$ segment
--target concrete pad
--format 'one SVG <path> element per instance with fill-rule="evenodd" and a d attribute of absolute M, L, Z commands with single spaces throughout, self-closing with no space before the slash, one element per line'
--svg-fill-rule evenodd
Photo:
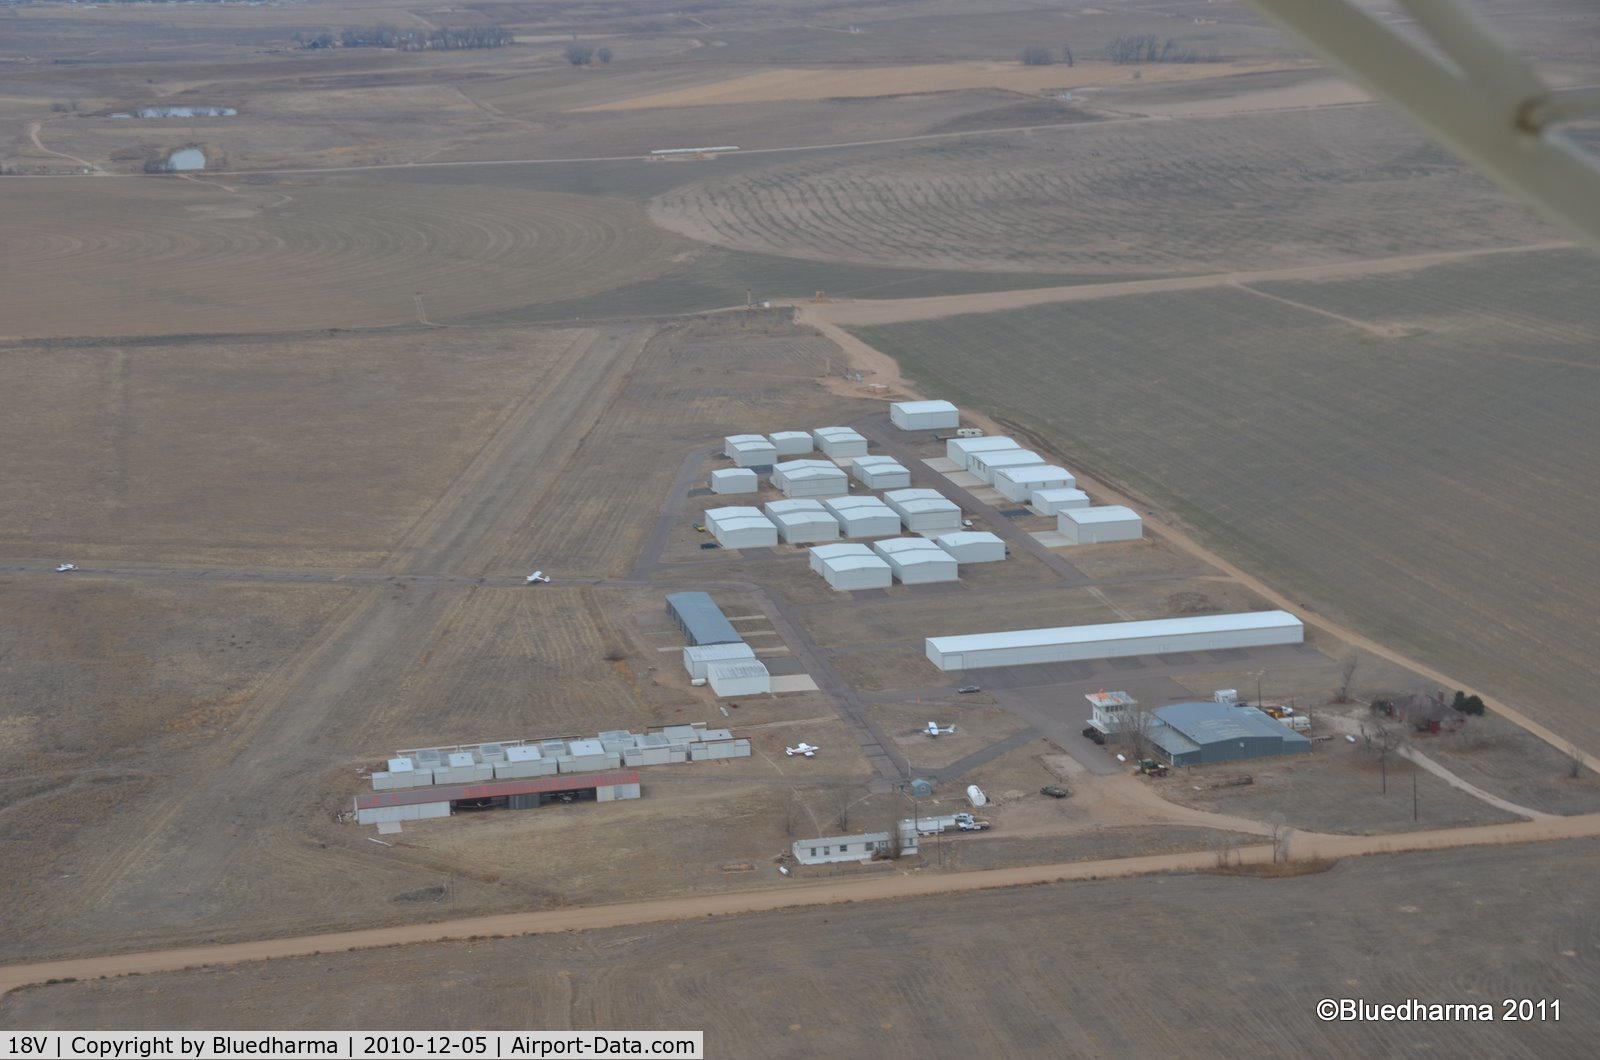
<path fill-rule="evenodd" d="M 379 835 L 393 835 L 402 833 L 402 822 L 398 821 L 384 821 L 377 823 L 377 831 Z"/>
<path fill-rule="evenodd" d="M 969 491 L 974 498 L 993 507 L 1004 509 L 1014 507 L 1016 503 L 1011 501 L 992 486 L 985 486 L 981 485 L 969 488 Z M 955 476 L 950 476 L 953 482 Z"/>
<path fill-rule="evenodd" d="M 771 692 L 775 694 L 816 691 L 818 687 L 814 679 L 805 674 L 774 676 L 770 680 Z"/>
<path fill-rule="evenodd" d="M 934 471 L 944 474 L 961 471 L 964 467 L 960 463 L 947 457 L 937 457 L 923 460 L 924 465 Z"/>
<path fill-rule="evenodd" d="M 1056 530 L 1034 532 L 1029 535 L 1041 544 L 1048 548 L 1073 547 L 1074 543 Z"/>
<path fill-rule="evenodd" d="M 945 474 L 949 481 L 956 485 L 968 488 L 975 487 L 983 487 L 988 485 L 980 477 L 973 473 L 966 471 L 956 471 Z"/>

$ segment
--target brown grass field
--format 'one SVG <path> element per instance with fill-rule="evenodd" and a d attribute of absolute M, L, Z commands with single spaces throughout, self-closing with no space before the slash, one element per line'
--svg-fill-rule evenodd
<path fill-rule="evenodd" d="M 1510 814 L 1430 774 L 1380 798 L 1369 756 L 1340 743 L 1300 762 L 1261 767 L 1259 785 L 1170 799 L 1076 735 L 1088 673 L 1161 701 L 1255 681 L 1241 652 L 1084 667 L 1046 687 L 998 678 L 970 696 L 922 657 L 925 635 L 1261 606 L 1226 559 L 1325 614 L 1516 705 L 1594 751 L 1600 735 L 1588 697 L 1599 574 L 1590 557 L 1594 262 L 1575 250 L 1468 257 L 1561 240 L 1558 233 L 1330 74 L 1234 0 L 979 10 L 961 0 L 505 4 L 71 4 L 42 0 L 0 14 L 0 852 L 0 962 L 144 950 L 653 898 L 786 887 L 772 860 L 794 840 L 904 817 L 898 765 L 939 782 L 927 809 L 956 809 L 969 782 L 994 794 L 996 830 L 879 872 L 910 882 L 983 867 L 1202 850 L 1225 834 L 1261 836 L 1269 820 L 1362 834 L 1505 820 Z M 1161 876 L 286 961 L 27 990 L 0 999 L 6 1027 L 704 1027 L 715 1056 L 1381 1055 L 1405 1051 L 1573 1056 L 1595 1035 L 1590 842 L 1353 861 L 1297 878 Z M 880 421 L 894 371 L 880 356 L 859 379 L 848 334 L 796 325 L 786 303 L 821 291 L 835 309 L 886 314 L 860 336 L 899 358 L 911 383 L 1030 433 L 1041 448 L 1133 495 L 1217 552 L 1197 557 L 1178 536 L 1041 556 L 1018 534 L 1008 562 L 965 571 L 961 585 L 851 597 L 829 591 L 796 551 L 704 551 L 702 484 L 723 434 Z M 642 801 L 412 823 L 386 847 L 334 817 L 399 748 L 688 722 L 732 726 L 754 756 L 647 772 Z M 1493 717 L 1459 738 L 1414 744 L 1494 797 L 1565 815 L 1600 806 L 1592 777 L 1564 780 L 1562 752 Z M 688 683 L 662 593 L 708 588 L 781 675 L 809 672 L 819 689 L 724 702 Z M 1446 1002 L 1560 996 L 1561 1024 L 1318 1026 L 1311 1007 L 1323 995 Z M 1496 28 L 1564 83 L 1593 81 L 1599 28 L 1581 0 L 1536 0 L 1491 11 Z M 380 25 L 509 27 L 516 44 L 482 52 L 292 47 L 292 34 Z M 1320 630 L 1306 652 L 1274 655 L 1266 695 L 1327 702 L 1347 647 Z M 1220 62 L 1109 67 L 1104 45 L 1132 32 L 1169 37 Z M 1356 694 L 1416 688 L 1406 663 L 1362 652 Z M 236 106 L 234 117 L 166 120 L 111 117 L 153 103 Z M 184 145 L 206 150 L 207 172 L 144 175 L 144 164 Z M 647 162 L 653 148 L 739 143 L 717 159 Z M 573 39 L 614 49 L 613 62 L 573 67 L 562 54 Z M 997 516 L 969 497 L 969 515 L 1007 534 L 1051 525 Z M 1022 66 L 1021 47 L 1076 50 L 1077 65 Z M 915 732 L 929 718 L 960 728 L 934 742 Z M 885 438 L 921 460 L 942 443 Z M 784 755 L 801 738 L 825 748 L 815 760 Z"/>
<path fill-rule="evenodd" d="M 1497 849 L 1357 859 L 1317 874 L 1277 880 L 1188 875 L 1073 883 L 927 899 L 835 906 L 662 925 L 317 956 L 256 965 L 31 988 L 0 1001 L 0 1021 L 11 1027 L 92 1029 L 280 1028 L 286 1011 L 304 1028 L 473 1029 L 651 1027 L 705 1031 L 708 1054 L 793 1057 L 848 1054 L 868 1039 L 879 1056 L 1203 1055 L 1357 1057 L 1415 1051 L 1528 1058 L 1581 1055 L 1596 1032 L 1594 915 L 1585 884 L 1598 856 L 1592 840 L 1552 846 L 1538 873 Z M 1318 1023 L 1313 1006 L 1323 997 L 1496 1005 L 1504 998 L 1562 998 L 1561 1021 L 1464 1023 Z"/>
<path fill-rule="evenodd" d="M 989 408 L 1056 443 L 1067 458 L 1129 486 L 1313 608 L 1346 620 L 1506 700 L 1586 746 L 1600 741 L 1589 693 L 1594 601 L 1600 593 L 1589 528 L 1600 514 L 1584 484 L 1600 439 L 1588 410 L 1596 320 L 1586 296 L 1597 270 L 1582 251 L 1554 251 L 1435 266 L 1401 277 L 1227 287 L 1198 292 L 1131 296 L 857 331 L 940 394 Z M 982 373 L 971 371 L 973 349 L 984 349 Z"/>

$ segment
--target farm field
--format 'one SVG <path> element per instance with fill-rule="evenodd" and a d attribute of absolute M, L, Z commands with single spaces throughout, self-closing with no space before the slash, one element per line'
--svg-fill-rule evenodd
<path fill-rule="evenodd" d="M 85 1029 L 274 1028 L 291 1009 L 306 1028 L 487 1029 L 645 1026 L 705 1030 L 707 1047 L 730 1055 L 843 1056 L 867 1038 L 883 1056 L 1115 1054 L 1356 1057 L 1409 1051 L 1522 1058 L 1579 1055 L 1597 1032 L 1594 915 L 1586 886 L 1598 853 L 1593 840 L 1553 844 L 1539 873 L 1495 848 L 1349 860 L 1320 873 L 1285 879 L 1227 878 L 1204 874 L 1093 881 L 911 900 L 836 905 L 671 924 L 334 954 L 232 967 L 30 988 L 0 1000 L 0 1020 L 11 1026 Z M 1527 996 L 1563 999 L 1561 1022 L 1318 1023 L 1313 1010 L 1318 999 L 1353 997 L 1373 1002 L 1477 1003 Z M 1174 941 L 1205 957 L 1213 974 L 1196 976 L 1190 961 L 1151 958 L 1129 936 Z M 1461 929 L 1463 902 L 1472 908 L 1472 930 Z M 1172 1022 L 1179 999 L 1183 1011 L 1206 1015 Z M 1528 927 L 1529 904 L 1541 910 L 1537 929 Z"/>
<path fill-rule="evenodd" d="M 746 251 L 895 266 L 1020 271 L 1187 273 L 1282 267 L 1552 240 L 1558 233 L 1382 108 L 1362 106 L 1185 120 L 1107 121 L 966 141 L 935 141 L 834 157 L 803 155 L 768 168 L 718 175 L 660 194 L 650 204 L 655 222 L 681 235 Z"/>
<path fill-rule="evenodd" d="M 1600 430 L 1589 413 L 1596 319 L 1587 293 L 1600 277 L 1600 266 L 1580 251 L 1552 251 L 1441 265 L 1400 276 L 1128 296 L 852 331 L 901 361 L 902 369 L 936 395 L 983 407 L 1051 442 L 1067 458 L 1163 507 L 1229 556 L 1306 603 L 1504 699 L 1584 746 L 1600 742 L 1600 723 L 1588 703 L 1593 641 L 1592 603 L 1600 589 L 1589 529 L 1600 515 L 1585 470 L 1600 449 Z"/>

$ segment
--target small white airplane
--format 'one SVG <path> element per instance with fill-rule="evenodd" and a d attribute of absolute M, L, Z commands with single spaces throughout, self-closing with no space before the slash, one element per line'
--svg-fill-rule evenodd
<path fill-rule="evenodd" d="M 929 721 L 924 731 L 927 736 L 932 738 L 942 734 L 952 734 L 956 732 L 956 726 L 941 727 L 935 722 Z"/>
<path fill-rule="evenodd" d="M 540 570 L 536 570 L 526 578 L 526 584 L 531 584 L 548 583 L 551 579 Z"/>
<path fill-rule="evenodd" d="M 802 741 L 797 747 L 786 747 L 785 753 L 789 756 L 801 755 L 805 757 L 813 757 L 820 748 Z"/>
<path fill-rule="evenodd" d="M 58 572 L 69 572 L 78 571 L 79 569 L 75 564 L 69 563 L 61 563 L 54 568 Z"/>

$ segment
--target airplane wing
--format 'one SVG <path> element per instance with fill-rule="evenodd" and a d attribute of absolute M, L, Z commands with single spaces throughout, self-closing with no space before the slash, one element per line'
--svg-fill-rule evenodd
<path fill-rule="evenodd" d="M 1551 88 L 1533 67 L 1457 0 L 1398 0 L 1421 34 L 1407 36 L 1357 0 L 1248 0 L 1267 19 L 1298 36 L 1357 83 L 1386 100 L 1419 127 L 1507 190 L 1598 249 L 1600 242 L 1600 163 L 1558 127 L 1600 114 L 1600 87 Z"/>

